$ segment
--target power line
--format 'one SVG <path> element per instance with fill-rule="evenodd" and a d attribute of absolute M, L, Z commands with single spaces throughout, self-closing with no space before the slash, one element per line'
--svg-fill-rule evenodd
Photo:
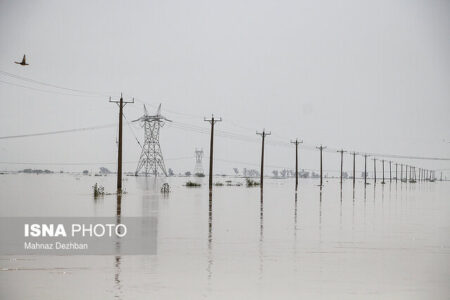
<path fill-rule="evenodd" d="M 58 91 L 45 90 L 11 82 L 0 80 L 1 83 L 43 92 L 63 95 L 67 96 L 86 97 L 102 97 L 107 96 L 106 93 L 85 90 L 66 87 L 50 83 L 29 78 L 0 70 L 0 74 L 6 76 L 28 82 L 58 89 L 85 94 L 88 95 L 81 95 L 58 92 Z M 367 153 L 368 155 L 380 157 L 419 160 L 427 160 L 450 161 L 450 158 L 403 155 L 379 153 Z M 113 126 L 115 125 L 106 125 L 104 126 L 83 128 L 67 130 L 30 134 L 25 134 L 21 135 L 0 137 L 0 139 L 7 139 L 45 135 L 97 129 Z M 223 130 L 216 130 L 216 136 L 226 138 L 248 142 L 257 143 L 258 141 L 253 137 Z M 204 134 L 208 134 L 209 132 L 206 128 L 199 126 L 178 122 L 174 122 L 171 127 L 184 130 L 192 131 Z M 267 142 L 268 145 L 286 147 L 286 148 L 290 146 L 288 142 L 272 140 Z M 200 116 L 192 114 L 176 112 L 176 111 L 165 109 L 168 111 L 175 114 L 186 116 L 193 118 L 200 118 Z M 313 145 L 312 145 L 303 144 L 301 149 L 317 151 Z M 232 121 L 228 121 L 233 125 L 250 131 L 250 128 L 242 126 Z M 330 153 L 339 150 L 333 148 L 323 149 L 323 150 Z M 137 101 L 155 106 L 154 105 L 140 99 L 136 99 Z M 275 134 L 273 135 L 283 138 L 282 136 Z"/>
<path fill-rule="evenodd" d="M 56 166 L 69 165 L 114 165 L 118 162 L 14 162 L 0 161 L 0 164 L 7 165 L 52 165 Z M 186 156 L 188 157 L 183 157 L 169 158 L 165 160 L 169 160 L 167 161 L 182 160 L 192 159 L 195 157 L 191 156 Z M 123 164 L 135 164 L 139 161 L 125 161 L 127 162 L 123 162 Z"/>
<path fill-rule="evenodd" d="M 67 96 L 82 97 L 90 97 L 94 98 L 101 97 L 103 96 L 91 95 L 85 95 L 73 94 L 55 91 L 41 89 L 33 87 L 23 85 L 6 81 L 2 80 L 0 80 L 0 82 L 6 84 L 18 87 L 34 90 L 42 92 L 54 94 Z"/>
<path fill-rule="evenodd" d="M 45 82 L 36 80 L 29 78 L 10 73 L 2 70 L 0 70 L 0 74 L 14 78 L 33 83 L 50 87 L 76 92 L 88 94 L 92 94 L 104 97 L 108 96 L 107 93 L 102 93 L 91 91 L 84 90 L 65 87 Z"/>
<path fill-rule="evenodd" d="M 95 130 L 113 127 L 116 126 L 116 123 L 112 124 L 88 127 L 71 129 L 55 131 L 42 132 L 38 133 L 34 133 L 17 135 L 1 136 L 0 139 L 11 139 L 20 138 L 31 137 L 48 135 L 52 135 L 65 133 L 76 132 L 84 131 Z"/>

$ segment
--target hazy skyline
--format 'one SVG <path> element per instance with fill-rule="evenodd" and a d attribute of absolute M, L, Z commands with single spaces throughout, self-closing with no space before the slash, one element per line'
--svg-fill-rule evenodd
<path fill-rule="evenodd" d="M 0 70 L 28 78 L 70 88 L 96 92 L 98 96 L 82 96 L 77 92 L 64 91 L 9 77 L 0 72 L 0 136 L 87 127 L 117 122 L 117 105 L 108 102 L 108 96 L 119 97 L 120 93 L 147 102 L 151 112 L 162 102 L 163 115 L 174 121 L 209 128 L 202 118 L 213 114 L 224 119 L 216 129 L 250 137 L 251 142 L 217 136 L 215 150 L 217 172 L 231 173 L 233 167 L 259 168 L 260 144 L 255 132 L 265 128 L 273 133 L 266 141 L 288 141 L 297 137 L 309 145 L 321 145 L 365 152 L 434 157 L 450 157 L 450 122 L 450 3 L 446 1 L 258 1 L 230 1 L 98 2 L 90 3 L 47 1 L 0 1 Z M 116 127 L 98 130 L 0 141 L 0 162 L 114 162 L 116 158 Z M 161 144 L 167 166 L 178 172 L 194 169 L 194 148 L 209 149 L 209 135 L 168 125 L 161 131 Z M 267 144 L 266 165 L 293 167 L 294 149 Z M 130 128 L 124 123 L 124 161 L 137 161 L 141 151 Z M 318 169 L 318 152 L 300 149 L 300 168 Z M 45 168 L 79 171 L 90 166 L 24 166 L 0 164 L 0 169 Z M 449 161 L 418 161 L 396 160 L 432 169 L 450 168 Z M 126 105 L 125 115 L 129 121 L 143 115 L 142 102 Z M 339 155 L 325 153 L 324 169 L 338 169 Z M 78 95 L 74 96 L 45 92 L 12 85 L 5 82 L 62 93 Z M 27 54 L 28 67 L 13 64 Z M 137 138 L 142 139 L 143 129 L 133 126 Z M 135 171 L 136 164 L 125 164 L 124 171 Z M 348 172 L 352 162 L 347 155 L 345 167 Z M 357 168 L 361 169 L 363 160 L 359 158 Z M 115 165 L 104 165 L 114 171 Z M 274 168 L 268 167 L 267 174 Z"/>

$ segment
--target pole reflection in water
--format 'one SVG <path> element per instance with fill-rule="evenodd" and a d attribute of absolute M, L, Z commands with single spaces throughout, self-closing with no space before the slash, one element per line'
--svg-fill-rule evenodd
<path fill-rule="evenodd" d="M 121 266 L 121 256 L 116 256 L 115 259 L 115 274 L 114 278 L 115 284 L 115 290 L 116 292 L 114 297 L 117 299 L 122 299 L 122 286 L 120 278 Z"/>
<path fill-rule="evenodd" d="M 343 198 L 342 187 L 341 185 L 340 194 L 340 228 L 342 231 L 342 214 Z"/>
<path fill-rule="evenodd" d="M 322 243 L 322 187 L 320 188 L 319 199 L 319 242 Z"/>
<path fill-rule="evenodd" d="M 298 203 L 297 198 L 297 193 L 295 193 L 295 198 L 294 215 L 294 230 L 295 228 L 294 233 L 296 237 L 297 225 L 297 208 L 298 206 L 297 201 Z"/>
<path fill-rule="evenodd" d="M 352 199 L 352 229 L 354 229 L 354 221 L 355 213 L 354 215 L 355 209 L 355 189 L 353 186 Z"/>
<path fill-rule="evenodd" d="M 298 196 L 296 191 L 295 195 L 294 210 L 294 242 L 293 240 L 294 246 L 293 250 L 294 266 L 294 272 L 297 272 L 297 206 L 298 208 L 297 200 Z"/>
<path fill-rule="evenodd" d="M 208 264 L 207 268 L 208 278 L 208 286 L 210 289 L 210 285 L 212 276 L 212 266 L 213 262 L 212 253 L 212 228 L 213 224 L 212 205 L 212 191 L 209 191 L 209 204 L 208 231 Z"/>
<path fill-rule="evenodd" d="M 114 278 L 115 298 L 118 299 L 122 299 L 122 286 L 120 278 L 121 268 L 121 255 L 116 255 L 114 261 L 114 272 L 115 270 Z M 122 195 L 119 191 L 117 194 L 116 209 L 116 225 L 120 224 L 121 222 L 121 201 Z M 116 246 L 116 252 L 120 254 L 121 245 L 120 238 L 117 238 L 117 240 L 115 244 Z"/>
<path fill-rule="evenodd" d="M 366 201 L 367 199 L 366 188 L 364 188 L 364 225 L 366 221 Z"/>
<path fill-rule="evenodd" d="M 382 188 L 381 201 L 381 211 L 382 217 L 384 220 L 384 194 L 385 184 L 384 184 L 380 187 Z"/>
<path fill-rule="evenodd" d="M 259 269 L 259 279 L 262 279 L 263 271 L 263 266 L 264 260 L 263 255 L 263 219 L 264 215 L 263 204 L 263 191 L 261 188 L 260 197 L 260 230 L 259 249 L 259 258 L 260 262 Z"/>

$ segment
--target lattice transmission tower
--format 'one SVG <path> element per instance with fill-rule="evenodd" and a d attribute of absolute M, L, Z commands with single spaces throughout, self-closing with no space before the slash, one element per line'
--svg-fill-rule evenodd
<path fill-rule="evenodd" d="M 196 162 L 194 170 L 194 174 L 204 174 L 204 172 L 202 164 L 203 153 L 203 149 L 196 149 L 195 152 Z"/>
<path fill-rule="evenodd" d="M 149 115 L 144 104 L 144 115 L 133 122 L 139 121 L 144 129 L 144 143 L 142 147 L 142 150 L 135 174 L 137 176 L 142 170 L 145 176 L 163 174 L 167 177 L 167 172 L 165 166 L 160 144 L 159 139 L 160 130 L 164 125 L 166 121 L 171 122 L 172 121 L 161 115 L 161 104 L 160 104 L 155 115 Z"/>

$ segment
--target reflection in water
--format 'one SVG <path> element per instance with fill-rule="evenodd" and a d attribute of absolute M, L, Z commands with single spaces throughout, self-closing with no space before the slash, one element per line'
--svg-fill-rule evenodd
<path fill-rule="evenodd" d="M 294 246 L 293 250 L 294 266 L 294 272 L 297 272 L 297 205 L 297 191 L 295 194 L 294 213 L 294 242 L 293 240 Z"/>
<path fill-rule="evenodd" d="M 322 241 L 322 187 L 320 188 L 319 199 L 319 242 L 321 245 Z"/>
<path fill-rule="evenodd" d="M 295 193 L 295 199 L 294 214 L 294 230 L 295 228 L 294 233 L 296 237 L 297 225 L 297 206 L 298 208 L 297 201 L 298 203 L 297 198 L 297 193 Z"/>
<path fill-rule="evenodd" d="M 353 231 L 354 227 L 354 223 L 355 219 L 354 221 L 355 213 L 354 215 L 355 209 L 355 189 L 353 186 L 352 199 L 352 233 Z"/>
<path fill-rule="evenodd" d="M 366 187 L 364 189 L 364 224 L 366 224 L 366 205 L 367 201 L 365 200 L 367 200 Z"/>
<path fill-rule="evenodd" d="M 320 188 L 319 201 L 319 226 L 321 227 L 319 227 L 321 230 L 322 218 L 322 187 Z"/>
<path fill-rule="evenodd" d="M 115 256 L 114 265 L 114 272 L 115 270 L 114 280 L 115 298 L 118 299 L 122 299 L 122 292 L 121 290 L 122 286 L 120 278 L 121 266 L 120 268 L 121 262 L 121 256 Z M 121 215 L 122 195 L 121 193 L 117 193 L 116 210 L 116 225 L 117 225 L 121 223 Z M 121 246 L 120 237 L 118 237 L 116 243 L 116 253 L 120 253 Z"/>
<path fill-rule="evenodd" d="M 340 194 L 340 228 L 342 231 L 342 185 L 341 183 Z"/>
<path fill-rule="evenodd" d="M 259 249 L 259 258 L 260 262 L 259 269 L 259 279 L 262 279 L 263 271 L 263 265 L 264 261 L 263 256 L 263 219 L 264 215 L 263 206 L 263 191 L 261 188 L 260 197 L 260 230 Z"/>
<path fill-rule="evenodd" d="M 209 205 L 208 232 L 208 264 L 207 268 L 208 278 L 208 286 L 210 289 L 210 283 L 212 276 L 212 266 L 213 262 L 212 253 L 212 227 L 213 223 L 212 214 L 212 191 L 209 191 Z"/>
<path fill-rule="evenodd" d="M 374 183 L 373 194 L 373 203 L 374 215 L 376 211 L 375 212 L 376 202 L 376 183 Z"/>
<path fill-rule="evenodd" d="M 122 299 L 122 284 L 120 279 L 121 265 L 121 256 L 116 256 L 115 259 L 115 265 L 114 263 L 115 269 L 115 274 L 114 278 L 115 284 L 114 283 L 115 291 L 116 292 L 114 296 L 117 299 Z"/>

